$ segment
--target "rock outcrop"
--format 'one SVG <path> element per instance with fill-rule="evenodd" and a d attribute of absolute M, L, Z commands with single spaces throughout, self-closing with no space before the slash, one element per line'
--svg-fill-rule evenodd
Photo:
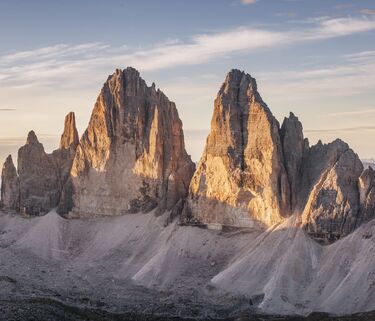
<path fill-rule="evenodd" d="M 134 68 L 128 68 L 124 70 L 118 70 L 110 76 L 104 85 L 94 107 L 89 124 L 79 143 L 71 171 L 72 180 L 71 191 L 73 204 L 72 216 L 117 215 L 142 211 L 146 212 L 157 207 L 160 211 L 171 208 L 182 198 L 186 197 L 190 180 L 194 169 L 194 165 L 185 149 L 182 125 L 175 106 L 161 91 L 156 89 L 154 84 L 149 88 Z"/>
<path fill-rule="evenodd" d="M 302 167 L 302 163 L 304 154 L 308 149 L 308 141 L 304 140 L 302 124 L 294 114 L 291 112 L 289 117 L 284 119 L 280 132 L 285 163 L 285 167 L 288 175 L 290 190 L 290 208 L 293 213 L 297 207 L 298 209 L 298 195 L 301 187 Z"/>
<path fill-rule="evenodd" d="M 56 166 L 57 170 L 60 187 L 60 195 L 58 207 L 57 211 L 61 214 L 65 214 L 71 209 L 72 205 L 72 195 L 71 180 L 70 173 L 76 150 L 79 143 L 79 139 L 78 132 L 76 128 L 75 115 L 73 112 L 70 112 L 65 118 L 63 134 L 61 136 L 59 149 L 53 151 L 52 156 Z"/>
<path fill-rule="evenodd" d="M 20 186 L 20 209 L 21 211 L 31 215 L 40 215 L 47 212 L 58 204 L 60 193 L 60 186 L 58 178 L 58 172 L 52 157 L 46 153 L 42 144 L 38 140 L 33 130 L 28 135 L 26 144 L 18 150 L 18 171 Z"/>
<path fill-rule="evenodd" d="M 13 164 L 11 156 L 8 157 L 4 165 L 2 173 L 2 185 L 1 202 L 4 207 L 21 211 L 23 213 L 31 215 L 43 215 L 53 208 L 59 206 L 58 211 L 64 213 L 69 199 L 64 197 L 69 190 L 70 172 L 75 153 L 76 148 L 78 144 L 78 134 L 76 129 L 74 113 L 70 113 L 65 117 L 64 131 L 61 137 L 60 148 L 56 150 L 51 154 L 46 153 L 43 146 L 39 141 L 34 131 L 30 131 L 25 145 L 18 150 L 18 171 Z"/>
<path fill-rule="evenodd" d="M 364 221 L 368 221 L 370 219 L 374 218 L 375 214 L 375 173 L 372 167 L 368 167 L 368 168 L 364 170 L 359 179 L 358 185 L 360 196 L 360 217 L 357 224 L 358 225 Z"/>
<path fill-rule="evenodd" d="M 63 133 L 61 136 L 59 149 L 61 150 L 65 150 L 69 149 L 75 151 L 79 143 L 79 139 L 78 132 L 76 126 L 75 116 L 74 112 L 71 112 L 66 115 L 64 123 L 64 128 Z"/>
<path fill-rule="evenodd" d="M 232 70 L 228 75 L 217 96 L 214 106 L 214 111 L 211 123 L 211 130 L 207 139 L 205 150 L 190 185 L 189 208 L 191 217 L 203 223 L 214 223 L 235 226 L 252 226 L 256 222 L 267 225 L 279 222 L 285 214 L 289 214 L 289 184 L 287 174 L 284 165 L 282 146 L 279 133 L 279 124 L 263 101 L 257 90 L 257 85 L 254 78 L 238 70 Z"/>
<path fill-rule="evenodd" d="M 19 181 L 17 171 L 14 165 L 11 155 L 9 155 L 6 160 L 4 164 L 2 169 L 1 180 L 1 204 L 4 208 L 14 210 L 19 210 Z"/>
<path fill-rule="evenodd" d="M 358 180 L 363 170 L 363 166 L 357 155 L 344 143 L 340 141 L 336 141 L 337 148 L 331 150 L 328 145 L 322 147 L 325 153 L 320 155 L 319 159 L 321 164 L 326 154 L 328 161 L 325 165 L 311 191 L 302 216 L 302 221 L 305 227 L 310 234 L 330 234 L 334 237 L 339 238 L 348 234 L 354 230 L 357 224 L 357 221 L 360 216 L 360 208 L 358 184 Z M 337 155 L 328 154 L 326 150 L 329 150 Z M 329 166 L 329 159 L 333 164 Z M 336 153 L 340 151 L 338 155 Z"/>
<path fill-rule="evenodd" d="M 334 240 L 351 233 L 363 221 L 375 216 L 375 192 L 373 188 L 374 173 L 371 168 L 363 173 L 363 166 L 357 155 L 340 139 L 325 145 L 320 141 L 310 148 L 308 140 L 304 138 L 302 124 L 292 112 L 283 122 L 281 128 L 258 93 L 255 80 L 249 75 L 234 69 L 228 75 L 216 98 L 210 131 L 202 157 L 190 185 L 190 194 L 184 210 L 183 220 L 188 222 L 243 227 L 252 226 L 256 221 L 267 227 L 293 214 L 301 217 L 301 224 L 312 237 Z"/>

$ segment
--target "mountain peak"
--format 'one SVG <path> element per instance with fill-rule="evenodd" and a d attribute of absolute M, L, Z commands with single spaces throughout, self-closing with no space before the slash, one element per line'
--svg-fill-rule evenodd
<path fill-rule="evenodd" d="M 28 144 L 32 144 L 39 143 L 38 139 L 34 131 L 32 129 L 28 134 L 26 143 Z"/>

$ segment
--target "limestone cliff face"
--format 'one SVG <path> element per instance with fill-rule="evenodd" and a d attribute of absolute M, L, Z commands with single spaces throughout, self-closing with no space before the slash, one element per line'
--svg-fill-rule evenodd
<path fill-rule="evenodd" d="M 8 209 L 17 210 L 19 209 L 19 181 L 17 171 L 14 165 L 11 155 L 9 155 L 6 160 L 4 164 L 2 169 L 1 180 L 1 204 L 4 208 Z"/>
<path fill-rule="evenodd" d="M 216 223 L 235 226 L 252 226 L 256 221 L 269 225 L 280 221 L 289 210 L 289 184 L 284 164 L 281 140 L 279 134 L 279 125 L 257 91 L 256 81 L 249 75 L 237 70 L 232 70 L 228 75 L 217 96 L 214 106 L 214 111 L 211 123 L 211 130 L 207 139 L 205 150 L 192 180 L 190 187 L 189 207 L 193 218 L 205 223 Z"/>
<path fill-rule="evenodd" d="M 156 90 L 155 85 L 148 87 L 137 71 L 131 67 L 124 70 L 118 70 L 110 76 L 104 85 L 94 107 L 88 127 L 81 139 L 77 149 L 71 173 L 72 177 L 73 208 L 72 215 L 82 216 L 99 215 L 116 215 L 141 211 L 146 212 L 156 207 L 162 210 L 172 208 L 179 199 L 186 196 L 191 176 L 194 170 L 194 165 L 185 150 L 182 125 L 175 106 L 160 90 Z"/>
<path fill-rule="evenodd" d="M 58 204 L 60 190 L 57 170 L 52 157 L 45 153 L 43 146 L 38 140 L 33 130 L 28 135 L 26 144 L 18 150 L 18 170 L 20 186 L 20 208 L 22 212 L 34 215 L 40 215 L 45 213 Z"/>

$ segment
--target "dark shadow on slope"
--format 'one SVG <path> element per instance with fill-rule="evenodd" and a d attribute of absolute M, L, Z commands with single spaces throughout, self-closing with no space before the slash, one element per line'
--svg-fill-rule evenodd
<path fill-rule="evenodd" d="M 362 321 L 375 320 L 375 312 L 360 313 L 347 316 L 334 316 L 324 313 L 313 313 L 306 317 L 298 316 L 264 315 L 254 313 L 242 313 L 229 317 L 220 317 L 216 318 L 204 317 L 199 317 L 195 318 L 170 315 L 168 313 L 152 314 L 143 313 L 140 311 L 134 311 L 122 313 L 116 313 L 107 311 L 98 307 L 90 307 L 76 306 L 53 299 L 40 298 L 15 300 L 0 300 L 1 320 L 23 321 L 26 320 L 40 320 L 59 321 L 64 320 L 87 321 L 162 321 L 190 321 L 199 320 L 222 321 Z"/>

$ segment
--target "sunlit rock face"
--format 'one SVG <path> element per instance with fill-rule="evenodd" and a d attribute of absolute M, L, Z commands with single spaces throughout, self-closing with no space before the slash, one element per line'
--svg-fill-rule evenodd
<path fill-rule="evenodd" d="M 17 171 L 14 165 L 11 154 L 9 155 L 6 160 L 3 166 L 1 176 L 1 200 L 0 204 L 6 209 L 17 210 L 19 209 L 19 181 Z"/>
<path fill-rule="evenodd" d="M 211 130 L 207 139 L 205 149 L 191 183 L 190 188 L 189 205 L 190 217 L 203 223 L 215 223 L 236 226 L 253 226 L 254 222 L 269 225 L 281 221 L 283 216 L 289 213 L 290 188 L 285 168 L 278 123 L 258 93 L 255 79 L 249 75 L 238 70 L 232 70 L 227 76 L 218 94 L 214 104 L 214 111 L 211 123 Z"/>
<path fill-rule="evenodd" d="M 182 123 L 179 117 L 174 103 L 170 102 L 164 94 L 153 85 L 149 88 L 134 68 L 128 68 L 124 70 L 118 70 L 110 76 L 104 85 L 95 104 L 88 127 L 82 137 L 78 146 L 71 173 L 72 179 L 71 189 L 73 205 L 72 216 L 117 215 L 142 211 L 146 212 L 157 207 L 160 211 L 171 208 L 182 198 L 186 196 L 190 180 L 194 169 L 194 165 L 185 149 Z"/>
<path fill-rule="evenodd" d="M 75 151 L 79 143 L 79 139 L 78 132 L 76 126 L 75 116 L 74 112 L 71 112 L 66 115 L 64 123 L 64 128 L 63 133 L 60 140 L 59 150 L 71 150 Z"/>

